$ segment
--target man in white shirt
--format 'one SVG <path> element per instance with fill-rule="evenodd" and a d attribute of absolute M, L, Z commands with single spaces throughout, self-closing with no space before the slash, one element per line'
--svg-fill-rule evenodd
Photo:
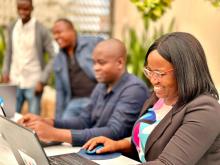
<path fill-rule="evenodd" d="M 42 26 L 36 19 L 31 17 L 31 14 L 33 10 L 32 0 L 17 0 L 17 7 L 19 19 L 14 22 L 9 28 L 9 34 L 6 52 L 4 60 L 3 69 L 3 82 L 7 83 L 9 82 L 18 85 L 17 94 L 17 104 L 16 109 L 20 114 L 24 101 L 27 100 L 29 107 L 29 112 L 37 114 L 40 114 L 40 101 L 43 90 L 43 88 L 46 83 L 50 73 L 52 69 L 53 62 L 52 58 L 45 67 L 44 60 L 44 56 L 46 52 L 53 58 L 54 52 L 52 44 L 52 40 L 49 33 L 47 29 Z"/>

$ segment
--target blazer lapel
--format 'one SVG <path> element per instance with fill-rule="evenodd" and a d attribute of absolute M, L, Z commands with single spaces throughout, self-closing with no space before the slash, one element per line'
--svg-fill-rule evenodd
<path fill-rule="evenodd" d="M 175 104 L 174 106 L 170 111 L 161 121 L 155 128 L 150 135 L 148 139 L 146 144 L 145 145 L 145 152 L 147 156 L 148 154 L 148 153 L 151 148 L 154 144 L 162 135 L 170 125 L 172 122 L 174 115 L 176 115 L 176 114 L 184 109 L 185 105 L 183 105 L 177 108 L 177 107 Z"/>
<path fill-rule="evenodd" d="M 155 128 L 150 135 L 147 142 L 145 146 L 145 153 L 147 153 L 151 147 L 163 133 L 170 124 L 172 120 L 173 112 L 173 107 L 170 111 L 161 121 Z"/>

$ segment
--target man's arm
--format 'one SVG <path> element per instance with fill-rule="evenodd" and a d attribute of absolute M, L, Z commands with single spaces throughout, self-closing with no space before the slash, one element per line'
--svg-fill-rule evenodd
<path fill-rule="evenodd" d="M 133 125 L 137 118 L 144 102 L 147 98 L 147 94 L 146 89 L 142 86 L 138 85 L 134 85 L 126 88 L 121 95 L 118 101 L 114 103 L 111 104 L 116 104 L 115 108 L 112 115 L 110 116 L 106 116 L 106 120 L 108 120 L 108 122 L 105 126 L 97 128 L 97 127 L 82 129 L 73 129 L 71 130 L 72 136 L 72 144 L 75 145 L 82 145 L 91 138 L 93 137 L 100 136 L 105 136 L 115 140 L 124 138 L 125 137 L 130 136 Z"/>
<path fill-rule="evenodd" d="M 4 83 L 8 83 L 10 81 L 9 76 L 10 69 L 12 57 L 12 30 L 14 26 L 15 22 L 13 22 L 10 26 L 9 24 L 8 32 L 7 30 L 8 35 L 6 43 L 7 43 L 6 46 L 6 48 L 4 56 L 3 65 L 2 74 L 2 78 Z"/>
<path fill-rule="evenodd" d="M 40 137 L 42 139 L 46 141 L 56 141 L 69 142 L 71 136 L 71 143 L 74 145 L 82 145 L 88 140 L 93 137 L 100 136 L 105 136 L 114 139 L 120 139 L 130 135 L 132 127 L 138 116 L 141 108 L 148 95 L 147 94 L 146 90 L 143 86 L 138 85 L 128 86 L 121 94 L 119 100 L 111 104 L 117 104 L 113 113 L 111 116 L 106 116 L 106 119 L 108 119 L 106 126 L 100 127 L 90 128 L 91 124 L 91 118 L 92 104 L 90 104 L 90 108 L 88 108 L 78 117 L 74 117 L 70 120 L 55 120 L 55 128 L 45 123 L 38 121 L 32 123 L 28 126 L 35 130 Z M 92 102 L 97 99 L 98 89 L 97 85 L 93 93 L 93 98 Z M 71 130 L 67 130 L 66 128 L 74 128 Z M 60 128 L 64 128 L 66 129 L 58 129 Z"/>
<path fill-rule="evenodd" d="M 65 108 L 64 106 L 64 102 L 66 95 L 64 93 L 64 89 L 62 81 L 59 75 L 60 74 L 62 73 L 57 73 L 61 71 L 57 70 L 59 71 L 56 70 L 56 66 L 54 66 L 55 70 L 54 68 L 55 72 L 55 81 L 56 97 L 56 102 L 55 115 L 55 119 L 61 119 L 62 117 L 63 112 Z M 56 60 L 55 63 L 56 65 Z"/>
<path fill-rule="evenodd" d="M 51 72 L 52 72 L 53 64 L 53 59 L 55 54 L 54 52 L 54 48 L 52 44 L 52 38 L 50 35 L 49 31 L 42 25 L 38 22 L 36 24 L 36 29 L 37 39 L 36 46 L 39 54 L 38 55 L 40 59 L 41 67 L 43 67 L 43 70 L 41 76 L 40 81 L 37 82 L 35 86 L 35 95 L 42 94 L 44 87 L 46 84 Z M 46 53 L 51 57 L 44 68 L 45 59 L 44 57 Z"/>
<path fill-rule="evenodd" d="M 33 113 L 28 113 L 26 114 L 16 122 L 19 124 L 25 126 L 31 123 L 36 121 L 40 121 L 52 126 L 54 125 L 54 119 L 52 118 L 44 118 L 38 115 L 32 114 Z"/>
<path fill-rule="evenodd" d="M 26 124 L 27 127 L 34 130 L 37 134 L 39 138 L 43 141 L 48 142 L 54 141 L 59 142 L 64 142 L 71 143 L 72 141 L 71 131 L 67 129 L 59 129 L 52 126 L 43 121 L 37 120 Z"/>
<path fill-rule="evenodd" d="M 71 131 L 66 129 L 59 129 L 54 127 L 54 119 L 50 118 L 43 118 L 37 115 L 35 115 L 30 113 L 25 115 L 22 118 L 17 121 L 17 123 L 24 126 L 34 130 L 37 134 L 39 138 L 43 141 L 48 142 L 55 141 L 60 142 L 64 142 L 71 143 L 72 141 Z"/>
<path fill-rule="evenodd" d="M 39 25 L 39 28 L 41 28 L 41 33 L 42 37 L 41 35 L 42 40 L 44 53 L 49 53 L 47 54 L 51 57 L 50 58 L 45 67 L 42 74 L 40 82 L 43 84 L 46 84 L 47 81 L 51 72 L 52 72 L 54 59 L 55 55 L 54 48 L 52 42 L 52 38 L 49 31 L 44 27 Z"/>
<path fill-rule="evenodd" d="M 100 85 L 96 85 L 96 86 L 92 93 L 90 98 L 91 100 L 88 106 L 80 112 L 79 116 L 76 117 L 74 116 L 70 119 L 61 120 L 57 118 L 56 119 L 54 125 L 57 128 L 74 129 L 83 129 L 88 128 L 92 125 L 91 122 L 91 115 L 93 110 L 94 104 L 95 103 L 96 103 L 97 98 L 99 94 L 99 89 Z"/>

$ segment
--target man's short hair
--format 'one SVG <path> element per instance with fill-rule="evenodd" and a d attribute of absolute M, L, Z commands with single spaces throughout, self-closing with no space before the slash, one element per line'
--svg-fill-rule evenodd
<path fill-rule="evenodd" d="M 33 4 L 32 0 L 17 0 L 17 2 L 22 1 L 27 1 L 31 3 L 32 6 Z"/>
<path fill-rule="evenodd" d="M 68 19 L 66 18 L 60 18 L 56 20 L 55 23 L 59 22 L 63 22 L 67 24 L 71 29 L 75 30 L 73 23 Z"/>

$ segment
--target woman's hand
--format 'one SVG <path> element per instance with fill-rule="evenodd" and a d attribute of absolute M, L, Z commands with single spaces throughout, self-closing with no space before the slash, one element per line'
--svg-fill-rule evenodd
<path fill-rule="evenodd" d="M 85 144 L 84 144 L 82 148 L 87 150 L 91 150 L 96 146 L 99 144 L 103 144 L 104 146 L 104 147 L 96 151 L 97 154 L 105 153 L 110 152 L 114 152 L 119 151 L 118 145 L 118 141 L 115 141 L 103 136 L 98 136 L 100 137 L 96 137 L 91 139 Z"/>

